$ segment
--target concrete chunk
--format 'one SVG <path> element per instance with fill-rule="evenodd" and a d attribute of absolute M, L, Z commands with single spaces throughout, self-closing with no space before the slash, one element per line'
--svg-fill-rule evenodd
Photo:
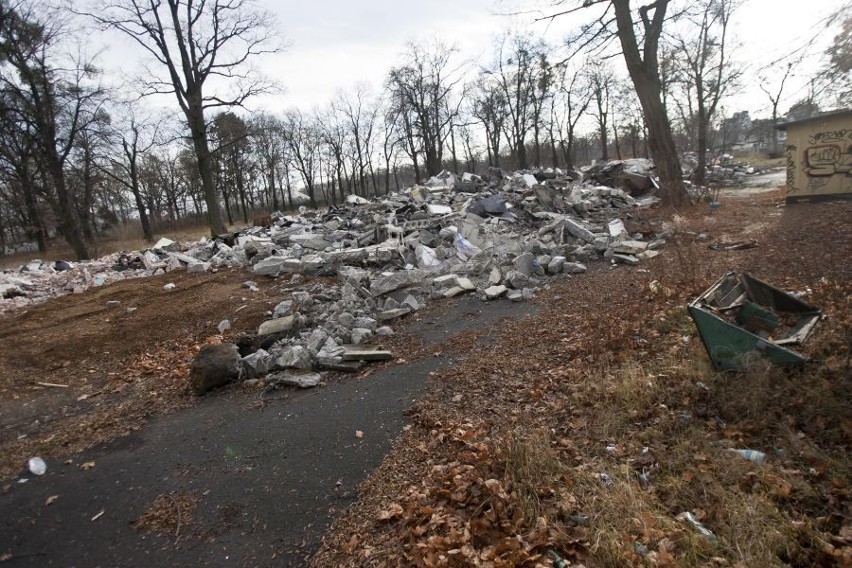
<path fill-rule="evenodd" d="M 563 221 L 563 225 L 566 231 L 573 236 L 588 243 L 593 243 L 596 237 L 594 234 L 581 224 L 569 218 L 565 218 Z"/>
<path fill-rule="evenodd" d="M 241 363 L 246 374 L 250 377 L 259 377 L 265 375 L 269 372 L 271 360 L 269 353 L 263 349 L 259 349 L 256 352 L 242 358 Z"/>
<path fill-rule="evenodd" d="M 629 255 L 635 255 L 646 250 L 648 248 L 648 244 L 642 241 L 630 240 L 626 240 L 613 244 L 611 247 L 614 253 Z"/>
<path fill-rule="evenodd" d="M 419 270 L 413 270 L 409 271 L 403 271 L 380 276 L 372 281 L 369 290 L 373 297 L 377 297 L 391 292 L 398 289 L 412 286 L 420 283 L 424 277 L 424 273 Z"/>
<path fill-rule="evenodd" d="M 491 286 L 484 291 L 485 295 L 488 300 L 494 300 L 507 293 L 508 290 L 506 286 L 500 285 L 494 285 L 496 286 Z"/>
<path fill-rule="evenodd" d="M 261 324 L 258 329 L 257 336 L 263 336 L 288 331 L 293 328 L 297 320 L 296 314 L 276 319 L 266 321 Z"/>
<path fill-rule="evenodd" d="M 273 318 L 279 318 L 291 315 L 293 306 L 293 302 L 289 300 L 285 300 L 276 305 L 273 312 Z"/>
<path fill-rule="evenodd" d="M 345 351 L 342 356 L 343 361 L 381 361 L 393 359 L 392 353 L 375 346 L 365 346 L 343 345 Z"/>
<path fill-rule="evenodd" d="M 351 334 L 351 340 L 354 345 L 359 345 L 369 340 L 373 335 L 373 331 L 363 328 L 353 328 Z"/>
<path fill-rule="evenodd" d="M 307 349 L 300 345 L 294 345 L 284 350 L 277 358 L 274 363 L 274 367 L 278 369 L 296 368 L 301 369 L 310 369 L 312 366 L 311 356 Z"/>
<path fill-rule="evenodd" d="M 289 371 L 278 373 L 269 376 L 268 381 L 271 384 L 292 386 L 303 389 L 317 387 L 321 382 L 322 376 L 317 373 L 300 373 Z"/>

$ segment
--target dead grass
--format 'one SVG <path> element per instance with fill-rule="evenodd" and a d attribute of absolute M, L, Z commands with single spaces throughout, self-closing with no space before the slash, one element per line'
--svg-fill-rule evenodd
<path fill-rule="evenodd" d="M 557 453 L 552 447 L 549 438 L 545 433 L 520 429 L 516 429 L 509 437 L 506 453 L 504 479 L 508 488 L 519 502 L 519 508 L 526 522 L 534 526 L 537 519 L 543 515 L 545 508 L 543 501 L 551 492 L 542 490 L 551 487 L 564 470 Z"/>

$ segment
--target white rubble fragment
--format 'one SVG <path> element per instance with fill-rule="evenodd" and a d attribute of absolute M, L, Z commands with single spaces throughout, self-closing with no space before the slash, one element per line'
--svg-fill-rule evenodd
<path fill-rule="evenodd" d="M 647 249 L 648 247 L 648 243 L 642 241 L 630 240 L 627 240 L 612 244 L 612 252 L 627 255 L 635 255 Z"/>
<path fill-rule="evenodd" d="M 258 336 L 263 336 L 288 331 L 293 328 L 297 320 L 297 315 L 295 314 L 290 316 L 264 321 L 259 327 L 257 333 Z"/>
<path fill-rule="evenodd" d="M 496 299 L 503 295 L 507 293 L 508 289 L 505 285 L 495 285 L 487 288 L 484 292 L 487 299 L 492 300 Z"/>

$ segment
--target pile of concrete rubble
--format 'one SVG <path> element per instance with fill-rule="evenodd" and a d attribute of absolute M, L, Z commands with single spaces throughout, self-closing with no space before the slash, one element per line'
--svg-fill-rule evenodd
<path fill-rule="evenodd" d="M 485 176 L 444 172 L 422 185 L 370 200 L 350 194 L 345 205 L 314 211 L 301 208 L 298 215 L 272 213 L 270 226 L 255 226 L 218 239 L 180 244 L 163 238 L 147 251 L 113 254 L 91 262 L 46 264 L 36 260 L 16 270 L 0 272 L 0 311 L 127 278 L 149 276 L 180 269 L 201 273 L 226 267 L 246 267 L 254 278 L 311 275 L 338 276 L 338 284 L 316 284 L 298 291 L 278 305 L 247 348 L 242 347 L 241 376 L 259 376 L 280 369 L 355 369 L 361 362 L 390 356 L 384 352 L 354 348 L 376 335 L 393 334 L 390 323 L 434 300 L 473 292 L 488 301 L 504 297 L 518 302 L 529 298 L 552 276 L 585 273 L 587 262 L 605 259 L 614 264 L 636 265 L 657 255 L 668 233 L 629 234 L 625 226 L 634 208 L 655 203 L 650 175 L 630 165 L 588 171 L 584 181 L 579 174 L 552 170 L 506 174 L 494 168 Z M 604 180 L 606 186 L 589 180 Z"/>

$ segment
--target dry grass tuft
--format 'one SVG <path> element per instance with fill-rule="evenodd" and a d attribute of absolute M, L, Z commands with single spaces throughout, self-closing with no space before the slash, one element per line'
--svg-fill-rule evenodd
<path fill-rule="evenodd" d="M 507 443 L 504 476 L 508 488 L 516 499 L 525 520 L 533 525 L 537 519 L 542 516 L 545 508 L 541 498 L 548 494 L 556 479 L 563 473 L 564 469 L 557 453 L 552 447 L 549 436 L 540 432 L 517 429 L 511 435 Z"/>

